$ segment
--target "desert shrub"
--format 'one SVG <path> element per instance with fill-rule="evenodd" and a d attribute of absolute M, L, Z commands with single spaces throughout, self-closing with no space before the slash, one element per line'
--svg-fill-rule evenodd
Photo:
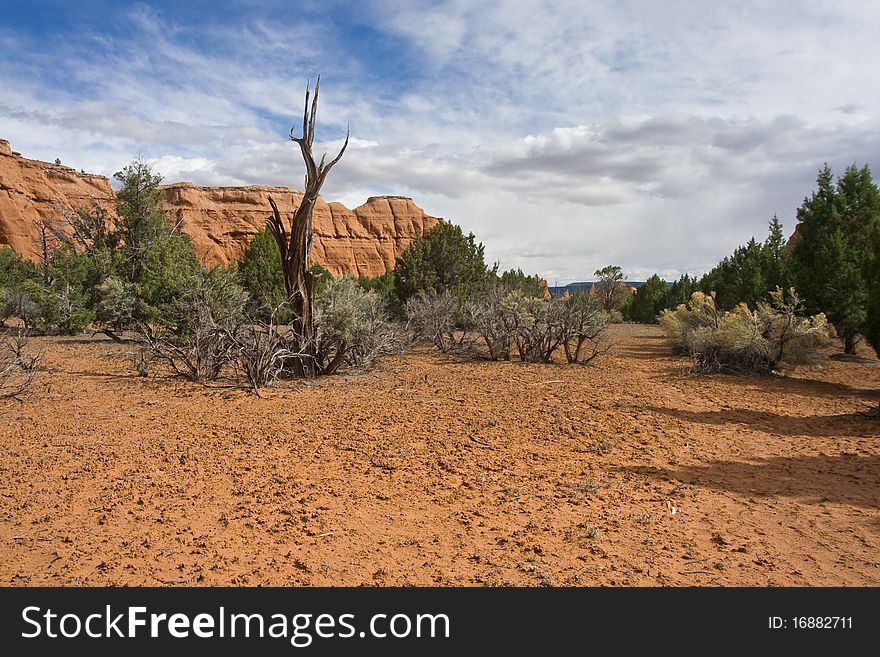
<path fill-rule="evenodd" d="M 183 290 L 181 297 L 169 305 L 164 313 L 164 322 L 154 326 L 141 321 L 139 325 L 141 338 L 152 358 L 166 363 L 176 372 L 190 380 L 202 382 L 216 379 L 224 367 L 234 363 L 236 355 L 236 337 L 244 320 L 245 292 L 238 284 L 232 271 L 217 268 L 209 271 L 201 270 Z"/>
<path fill-rule="evenodd" d="M 542 297 L 528 297 L 518 290 L 507 291 L 499 286 L 479 300 L 468 302 L 465 306 L 465 314 L 486 347 L 490 358 L 509 360 L 515 346 L 519 359 L 526 362 L 551 362 L 555 352 L 563 346 L 568 363 L 585 363 L 606 351 L 609 345 L 605 337 L 609 316 L 601 310 L 599 301 L 582 294 L 565 299 L 546 299 Z"/>
<path fill-rule="evenodd" d="M 0 290 L 0 321 L 4 322 L 10 318 L 17 318 L 21 320 L 26 331 L 32 329 L 42 316 L 41 301 L 46 293 L 46 289 L 40 282 L 33 280 L 26 280 L 14 286 Z"/>
<path fill-rule="evenodd" d="M 379 356 L 400 351 L 407 341 L 402 327 L 390 321 L 385 310 L 385 302 L 376 292 L 363 290 L 349 274 L 341 279 L 331 279 L 321 294 L 316 297 L 315 317 L 318 370 L 324 374 L 332 374 L 344 363 L 351 367 L 365 367 L 371 365 Z"/>
<path fill-rule="evenodd" d="M 622 311 L 617 309 L 613 309 L 605 313 L 607 318 L 608 322 L 615 324 L 625 323 L 625 319 Z"/>
<path fill-rule="evenodd" d="M 292 335 L 288 328 L 278 321 L 279 317 L 289 314 L 289 308 L 286 303 L 280 305 L 270 316 L 268 321 L 250 321 L 229 334 L 234 345 L 235 355 L 235 366 L 243 375 L 253 390 L 258 394 L 260 388 L 272 385 L 287 369 L 293 358 L 303 355 L 293 350 Z"/>
<path fill-rule="evenodd" d="M 513 328 L 513 337 L 520 359 L 526 362 L 551 362 L 553 354 L 563 342 L 565 337 L 564 319 L 565 321 L 564 304 L 540 298 L 526 296 L 518 290 L 506 295 L 502 307 L 508 315 L 508 322 Z"/>
<path fill-rule="evenodd" d="M 458 298 L 448 291 L 444 290 L 440 292 L 424 292 L 410 298 L 405 305 L 405 313 L 409 327 L 413 332 L 415 337 L 431 341 L 441 352 L 445 353 L 456 348 L 460 343 L 456 338 L 456 325 L 459 319 L 461 303 Z"/>
<path fill-rule="evenodd" d="M 489 358 L 493 360 L 510 360 L 512 350 L 515 340 L 518 321 L 514 314 L 515 309 L 507 301 L 508 292 L 499 286 L 495 287 L 478 299 L 472 299 L 465 303 L 463 311 L 467 325 L 472 327 L 487 348 Z"/>
<path fill-rule="evenodd" d="M 166 363 L 178 374 L 192 381 L 202 382 L 215 380 L 223 368 L 233 362 L 234 356 L 233 348 L 234 344 L 226 330 L 218 326 L 205 326 L 185 337 L 175 336 L 160 328 L 156 328 L 146 324 L 139 324 L 140 336 L 151 359 Z"/>
<path fill-rule="evenodd" d="M 699 328 L 707 327 L 711 329 L 717 329 L 719 320 L 719 314 L 712 296 L 699 291 L 693 293 L 687 304 L 681 304 L 673 310 L 669 309 L 662 311 L 658 319 L 660 325 L 666 334 L 669 342 L 677 350 L 683 353 L 689 352 L 688 342 L 692 333 Z"/>
<path fill-rule="evenodd" d="M 562 305 L 563 317 L 563 338 L 562 342 L 567 361 L 571 364 L 584 364 L 607 352 L 611 345 L 607 337 L 607 329 L 609 322 L 608 314 L 603 312 L 597 303 L 586 294 L 580 293 L 563 300 L 553 301 Z"/>
<path fill-rule="evenodd" d="M 508 289 L 502 285 L 496 285 L 480 296 L 462 303 L 449 292 L 422 294 L 407 301 L 406 312 L 410 326 L 417 336 L 430 340 L 442 352 L 455 352 L 470 356 L 484 355 L 493 360 L 509 360 L 515 350 L 521 361 L 549 363 L 558 349 L 563 346 L 568 363 L 586 363 L 607 350 L 609 345 L 606 336 L 609 315 L 601 311 L 598 299 L 582 294 L 565 299 L 549 299 L 527 295 L 519 288 Z"/>
<path fill-rule="evenodd" d="M 30 356 L 22 353 L 27 343 L 25 331 L 12 332 L 7 331 L 0 334 L 0 398 L 15 398 L 27 391 L 35 375 L 39 356 Z"/>
<path fill-rule="evenodd" d="M 835 335 L 823 314 L 805 318 L 800 300 L 792 288 L 786 294 L 778 288 L 771 296 L 770 303 L 760 302 L 756 310 L 752 310 L 744 303 L 727 312 L 719 312 L 716 307 L 714 297 L 700 292 L 694 293 L 687 306 L 681 305 L 674 311 L 666 310 L 661 313 L 660 322 L 670 341 L 677 349 L 693 358 L 695 371 L 769 374 L 781 365 L 813 364 L 823 357 L 823 349 Z"/>

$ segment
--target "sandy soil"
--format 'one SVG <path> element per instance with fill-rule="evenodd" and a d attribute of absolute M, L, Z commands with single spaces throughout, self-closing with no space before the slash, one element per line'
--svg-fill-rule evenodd
<path fill-rule="evenodd" d="M 261 398 L 222 383 L 207 388 L 160 374 L 138 379 L 123 346 L 101 338 L 34 338 L 29 347 L 43 353 L 43 366 L 29 399 L 0 401 L 0 583 L 6 585 L 719 585 L 880 585 L 880 422 L 857 415 L 880 400 L 880 365 L 871 352 L 858 360 L 831 359 L 824 368 L 768 378 L 688 375 L 685 362 L 672 356 L 655 326 L 617 326 L 613 352 L 590 367 L 459 361 L 421 347 L 366 374 L 284 384 Z"/>

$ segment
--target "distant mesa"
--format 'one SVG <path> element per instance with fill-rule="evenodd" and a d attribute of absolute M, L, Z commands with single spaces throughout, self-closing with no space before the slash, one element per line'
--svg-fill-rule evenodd
<path fill-rule="evenodd" d="M 596 281 L 590 281 L 586 282 L 576 282 L 563 286 L 549 286 L 549 292 L 554 297 L 564 296 L 566 292 L 573 294 L 577 292 L 581 292 L 589 294 L 593 291 L 594 287 L 597 283 Z M 637 289 L 645 284 L 645 281 L 627 281 L 622 281 L 625 287 L 629 288 L 634 293 Z"/>
<path fill-rule="evenodd" d="M 352 211 L 337 202 L 326 202 L 320 197 L 314 211 L 314 237 L 312 259 L 337 276 L 345 273 L 373 277 L 382 275 L 417 237 L 422 236 L 443 220 L 426 214 L 411 198 L 403 196 L 374 196 Z M 24 256 L 36 260 L 39 252 L 39 241 L 35 223 L 39 220 L 59 220 L 62 208 L 91 208 L 97 206 L 114 215 L 115 195 L 106 177 L 77 171 L 67 166 L 23 158 L 11 148 L 9 141 L 0 138 L 0 245 L 8 245 Z M 268 200 L 270 194 L 284 216 L 292 214 L 301 201 L 302 193 L 291 188 L 279 186 L 208 187 L 182 182 L 163 186 L 170 220 L 192 239 L 193 249 L 204 265 L 227 265 L 241 258 L 253 235 L 262 230 L 271 211 Z"/>

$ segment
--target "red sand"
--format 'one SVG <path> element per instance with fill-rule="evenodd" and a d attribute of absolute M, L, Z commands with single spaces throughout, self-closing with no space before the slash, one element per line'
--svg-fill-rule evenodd
<path fill-rule="evenodd" d="M 280 384 L 261 398 L 223 382 L 206 387 L 159 374 L 139 379 L 127 353 L 137 348 L 97 338 L 33 338 L 28 348 L 43 352 L 42 367 L 29 398 L 0 402 L 0 581 L 6 585 L 671 585 L 880 585 L 880 422 L 857 415 L 880 400 L 880 364 L 871 352 L 856 360 L 831 359 L 823 368 L 767 378 L 689 375 L 686 362 L 672 356 L 656 326 L 615 326 L 615 350 L 589 367 L 460 361 L 423 348 L 386 360 L 370 373 Z"/>

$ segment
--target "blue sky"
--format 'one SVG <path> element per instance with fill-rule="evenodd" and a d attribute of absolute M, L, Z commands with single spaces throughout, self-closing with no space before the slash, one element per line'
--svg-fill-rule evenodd
<path fill-rule="evenodd" d="M 350 124 L 353 143 L 324 186 L 324 196 L 353 207 L 378 194 L 409 195 L 428 213 L 451 220 L 484 241 L 488 258 L 563 283 L 591 278 L 593 270 L 613 262 L 632 279 L 703 272 L 753 234 L 761 239 L 774 212 L 791 232 L 798 204 L 812 191 L 818 171 L 826 160 L 837 173 L 852 162 L 880 167 L 880 5 L 867 2 L 631 2 L 535 1 L 203 2 L 51 2 L 4 0 L 0 23 L 0 134 L 26 157 L 54 161 L 109 176 L 140 154 L 167 180 L 210 185 L 281 184 L 300 187 L 304 170 L 296 146 L 286 139 L 290 127 L 300 121 L 305 80 L 322 74 L 317 150 L 335 150 Z"/>

